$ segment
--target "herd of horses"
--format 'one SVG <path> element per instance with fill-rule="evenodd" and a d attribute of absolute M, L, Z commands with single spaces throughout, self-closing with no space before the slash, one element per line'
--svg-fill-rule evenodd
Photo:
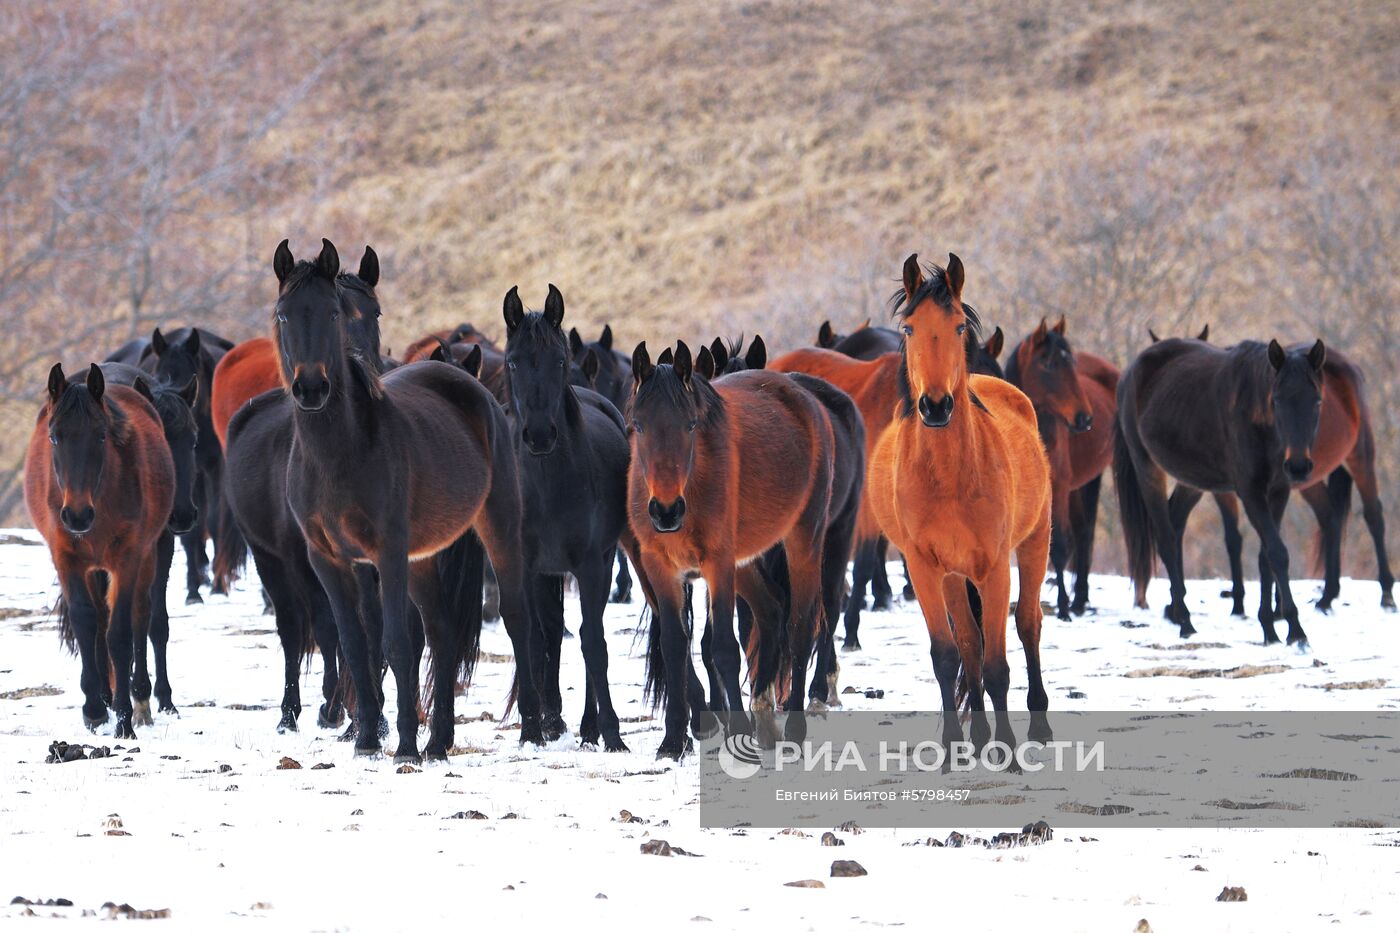
<path fill-rule="evenodd" d="M 167 665 L 166 586 L 177 536 L 187 553 L 187 601 L 227 592 L 251 555 L 284 651 L 280 731 L 298 729 L 301 669 L 316 648 L 325 666 L 318 725 L 346 729 L 358 753 L 377 753 L 390 728 L 382 713 L 388 671 L 397 691 L 397 761 L 445 758 L 453 743 L 453 695 L 475 661 L 483 622 L 499 615 L 517 658 L 510 703 L 519 707 L 522 742 L 545 743 L 566 733 L 560 684 L 566 576 L 577 581 L 586 682 L 580 741 L 626 750 L 609 686 L 604 614 L 609 600 L 630 601 L 634 574 L 647 605 L 647 695 L 666 711 L 658 757 L 681 758 L 721 718 L 742 721 L 746 687 L 752 711 L 838 706 L 835 622 L 844 615 L 844 648 L 855 651 L 868 587 L 877 611 L 894 599 L 884 560 L 892 544 L 905 559 L 905 596 L 922 606 L 943 710 L 996 711 L 997 738 L 1008 739 L 1006 622 L 1013 614 L 1026 659 L 1031 712 L 1048 708 L 1039 655 L 1044 575 L 1054 566 L 1059 618 L 1085 613 L 1103 473 L 1112 467 L 1138 606 L 1160 556 L 1172 584 L 1166 614 L 1185 638 L 1194 632 L 1185 599 L 1182 537 L 1189 513 L 1207 491 L 1220 503 L 1232 571 L 1234 612 L 1244 614 L 1239 507 L 1261 538 L 1259 620 L 1268 644 L 1283 617 L 1289 644 L 1306 645 L 1278 523 L 1296 488 L 1318 517 L 1324 611 L 1338 595 L 1341 540 L 1354 484 L 1375 544 L 1383 607 L 1395 608 L 1361 372 L 1324 343 L 1211 345 L 1207 338 L 1154 340 L 1124 370 L 1070 345 L 1064 319 L 1041 324 L 1007 352 L 1000 327 L 983 341 L 981 316 L 963 298 L 964 264 L 905 262 L 891 329 L 868 324 L 845 336 L 822 323 L 816 344 L 770 358 L 763 340 L 618 352 L 609 327 L 592 343 L 565 327 L 564 296 L 551 284 L 542 311 L 527 311 L 514 287 L 503 299 L 503 345 L 468 324 L 423 336 L 395 360 L 380 347 L 379 260 L 370 247 L 351 273 L 328 240 L 314 259 L 296 260 L 284 239 L 273 256 L 277 295 L 269 334 L 236 345 L 196 326 L 133 341 L 73 378 L 54 364 L 26 458 L 26 502 L 58 571 L 60 632 L 82 659 L 83 721 L 92 730 L 115 714 L 119 739 L 152 722 L 150 699 L 175 712 Z M 692 581 L 706 582 L 700 647 L 707 683 L 692 664 Z"/>

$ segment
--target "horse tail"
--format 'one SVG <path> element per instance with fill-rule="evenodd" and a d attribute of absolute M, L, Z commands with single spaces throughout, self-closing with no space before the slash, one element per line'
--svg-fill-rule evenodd
<path fill-rule="evenodd" d="M 1155 549 L 1151 533 L 1150 521 L 1135 465 L 1134 465 L 1121 418 L 1115 418 L 1114 431 L 1113 469 L 1129 571 L 1136 590 L 1142 594 L 1151 578 L 1154 565 Z"/>
<path fill-rule="evenodd" d="M 225 492 L 218 500 L 218 519 L 215 524 L 214 541 L 214 556 L 211 569 L 213 576 L 213 589 L 217 592 L 228 593 L 242 574 L 248 558 L 248 545 L 234 517 L 229 495 Z"/>
<path fill-rule="evenodd" d="M 460 636 L 459 651 L 455 657 L 439 659 L 435 654 L 430 658 L 428 675 L 421 689 L 421 700 L 425 717 L 432 714 L 431 686 L 435 679 L 436 664 L 451 662 L 462 687 L 469 683 L 478 658 L 482 624 L 482 611 L 486 557 L 483 544 L 474 531 L 468 530 L 434 558 L 442 599 L 442 607 L 449 626 L 456 629 Z M 512 704 L 515 691 L 512 686 Z"/>
<path fill-rule="evenodd" d="M 776 618 L 765 618 L 759 613 L 752 613 L 753 625 L 750 635 L 750 666 L 753 673 L 751 696 L 760 697 L 778 682 L 781 673 L 791 668 L 791 647 L 786 636 L 792 600 L 791 583 L 784 550 L 780 547 L 775 547 L 758 559 L 757 564 L 767 585 L 778 597 Z M 812 654 L 820 649 L 820 639 L 812 639 Z M 788 689 L 804 690 L 806 685 L 789 685 Z M 776 698 L 781 702 L 786 696 Z"/>
<path fill-rule="evenodd" d="M 971 692 L 966 673 L 966 668 L 960 663 L 957 685 L 955 691 L 955 709 L 959 709 L 963 712 L 971 712 Z M 980 593 L 970 579 L 964 581 L 973 618 L 978 628 L 979 636 L 983 634 L 984 622 Z"/>
<path fill-rule="evenodd" d="M 1327 495 L 1331 513 L 1337 524 L 1336 530 L 1339 540 L 1345 540 L 1345 530 L 1348 522 L 1353 488 L 1353 479 L 1349 471 L 1343 466 L 1336 469 L 1331 473 L 1327 481 Z M 1320 522 L 1313 535 L 1310 556 L 1311 573 L 1319 579 L 1325 575 L 1325 555 L 1323 529 Z"/>
<path fill-rule="evenodd" d="M 60 641 L 63 648 L 67 650 L 70 655 L 78 655 L 78 646 L 68 603 L 61 591 L 53 607 L 53 611 L 58 624 Z"/>

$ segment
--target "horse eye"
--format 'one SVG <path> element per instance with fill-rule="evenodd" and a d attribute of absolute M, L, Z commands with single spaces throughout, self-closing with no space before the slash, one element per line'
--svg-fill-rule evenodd
<path fill-rule="evenodd" d="M 517 369 L 517 362 L 514 360 L 507 360 L 507 366 L 509 370 L 514 371 Z"/>
<path fill-rule="evenodd" d="M 632 428 L 635 433 L 639 434 L 643 433 L 641 423 L 634 421 L 632 424 Z"/>
<path fill-rule="evenodd" d="M 689 432 L 693 432 L 697 426 L 698 421 L 694 419 L 688 422 L 687 429 Z"/>
<path fill-rule="evenodd" d="M 50 435 L 50 441 L 53 446 L 58 446 L 59 441 L 56 435 Z"/>
<path fill-rule="evenodd" d="M 901 332 L 906 336 L 912 336 L 914 332 L 912 326 L 907 324 L 901 325 Z"/>
<path fill-rule="evenodd" d="M 964 335 L 967 329 L 967 323 L 962 323 L 957 326 L 956 332 L 959 337 L 960 336 Z"/>
<path fill-rule="evenodd" d="M 287 317 L 285 313 L 279 312 L 276 315 L 278 322 L 282 324 L 287 324 Z"/>

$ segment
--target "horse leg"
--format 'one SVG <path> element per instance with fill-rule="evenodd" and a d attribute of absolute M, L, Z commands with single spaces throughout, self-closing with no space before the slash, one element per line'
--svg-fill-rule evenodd
<path fill-rule="evenodd" d="M 298 611 L 303 601 L 285 576 L 285 566 L 282 560 L 257 546 L 249 544 L 254 564 L 265 591 L 273 601 L 277 632 L 284 657 L 284 683 L 280 718 L 277 728 L 278 733 L 297 732 L 297 721 L 302 709 L 299 688 L 301 660 L 305 655 L 304 628 Z M 312 584 L 319 589 L 313 578 Z"/>
<path fill-rule="evenodd" d="M 1050 559 L 1055 569 L 1057 596 L 1057 617 L 1064 622 L 1071 619 L 1070 600 L 1065 584 L 1065 570 L 1072 545 L 1071 508 L 1068 478 L 1052 469 L 1052 513 Z"/>
<path fill-rule="evenodd" d="M 208 558 L 205 550 L 207 501 L 205 485 L 203 481 L 195 486 L 196 504 L 200 514 L 193 528 L 179 537 L 186 556 L 186 580 L 187 592 L 186 605 L 199 604 L 203 602 L 199 588 L 208 581 Z"/>
<path fill-rule="evenodd" d="M 81 660 L 80 684 L 85 700 L 82 709 L 84 724 L 90 732 L 108 720 L 108 706 L 104 701 L 101 686 L 107 682 L 107 665 L 99 666 L 96 645 L 99 640 L 100 616 L 89 587 L 89 577 L 80 569 L 60 567 L 60 580 L 67 617 Z"/>
<path fill-rule="evenodd" d="M 355 752 L 356 756 L 377 755 L 381 749 L 378 726 L 382 704 L 379 686 L 379 671 L 360 615 L 356 576 L 352 569 L 343 568 L 330 558 L 313 549 L 308 549 L 309 561 L 332 609 L 340 644 L 355 688 Z"/>
<path fill-rule="evenodd" d="M 734 616 L 736 594 L 735 567 L 732 557 L 718 559 L 701 568 L 707 587 L 709 615 L 707 629 L 712 639 L 713 666 L 718 676 L 720 693 L 711 697 L 711 709 L 729 712 L 743 712 L 743 702 L 739 684 L 740 664 L 740 648 L 736 637 Z"/>
<path fill-rule="evenodd" d="M 508 443 L 492 452 L 496 470 L 491 489 L 474 529 L 482 540 L 490 566 L 495 570 L 498 588 L 500 614 L 511 642 L 516 661 L 517 700 L 521 719 L 521 743 L 544 745 L 540 696 L 534 675 L 534 664 L 531 652 L 531 630 L 533 626 L 531 595 L 523 551 L 521 532 L 521 503 L 513 451 Z"/>
<path fill-rule="evenodd" d="M 965 691 L 965 701 L 974 713 L 984 712 L 983 645 L 982 625 L 972 607 L 970 592 L 978 592 L 967 578 L 959 574 L 948 574 L 944 579 L 944 595 L 954 636 L 957 642 L 962 666 L 962 687 Z"/>
<path fill-rule="evenodd" d="M 174 553 L 174 535 L 167 530 L 161 533 L 154 558 L 152 583 L 148 591 L 148 630 L 154 651 L 156 672 L 155 691 L 160 712 L 176 712 L 168 679 L 167 652 L 169 633 L 169 620 L 167 602 L 168 579 Z M 137 700 L 136 719 L 138 724 L 152 725 L 149 706 L 148 674 L 146 667 L 144 638 L 143 643 L 136 646 L 136 690 Z"/>
<path fill-rule="evenodd" d="M 1319 526 L 1324 570 L 1323 590 L 1314 607 L 1320 612 L 1330 615 L 1332 603 L 1339 593 L 1341 533 L 1338 520 L 1333 510 L 1326 483 L 1318 483 L 1301 490 L 1301 496 L 1313 511 Z"/>
<path fill-rule="evenodd" d="M 984 622 L 982 635 L 983 651 L 982 657 L 983 679 L 987 692 L 991 699 L 996 721 L 995 739 L 1011 748 L 1015 747 L 1016 741 L 1007 710 L 1010 677 L 1006 641 L 1006 620 L 1009 612 L 1010 592 L 1010 565 L 1008 555 L 993 565 L 990 574 L 977 584 L 983 599 Z"/>
<path fill-rule="evenodd" d="M 1266 494 L 1260 490 L 1251 489 L 1241 494 L 1242 504 L 1261 541 L 1261 577 L 1266 563 L 1271 571 L 1279 590 L 1283 614 L 1290 625 L 1286 643 L 1306 647 L 1307 638 L 1299 622 L 1297 608 L 1291 593 L 1289 574 L 1289 555 L 1278 526 L 1287 503 L 1288 489 L 1284 489 Z M 1272 620 L 1265 612 L 1265 604 L 1271 601 L 1272 593 L 1261 578 L 1261 603 L 1260 618 L 1265 637 L 1265 644 L 1276 643 L 1277 639 Z"/>
<path fill-rule="evenodd" d="M 1016 549 L 1019 590 L 1016 612 L 1016 627 L 1025 654 L 1028 682 L 1027 707 L 1032 714 L 1027 736 L 1031 741 L 1048 742 L 1054 738 L 1045 714 L 1048 709 L 1048 696 L 1043 683 L 1040 650 L 1043 615 L 1038 596 L 1042 584 L 1049 546 L 1049 530 L 1043 522 Z M 984 625 L 995 625 L 995 617 L 984 613 Z"/>
<path fill-rule="evenodd" d="M 657 759 L 668 758 L 679 761 L 693 746 L 687 730 L 690 724 L 688 670 L 694 680 L 690 657 L 689 634 L 682 619 L 681 598 L 684 592 L 679 584 L 656 592 L 656 620 L 652 623 L 660 626 L 660 645 L 663 664 L 666 695 L 665 702 L 665 733 L 657 752 Z M 663 573 L 647 571 L 651 580 L 664 579 Z"/>
<path fill-rule="evenodd" d="M 791 597 L 788 609 L 788 659 L 791 666 L 784 709 L 790 713 L 804 710 L 807 667 L 815 645 L 820 649 L 822 622 L 824 613 L 822 565 L 826 501 L 818 496 L 810 511 L 820 510 L 820 514 L 808 516 L 784 542 L 787 558 Z"/>
<path fill-rule="evenodd" d="M 582 564 L 575 568 L 574 575 L 578 585 L 582 621 L 579 632 L 581 649 L 584 657 L 590 698 L 596 707 L 595 730 L 592 737 L 595 745 L 600 733 L 608 752 L 629 751 L 621 737 L 619 720 L 612 701 L 608 679 L 608 656 L 604 626 L 604 616 L 609 594 L 610 571 L 613 563 L 613 548 L 604 552 L 588 556 Z"/>
<path fill-rule="evenodd" d="M 1227 493 L 1215 493 L 1214 497 L 1220 514 L 1225 545 L 1230 566 L 1232 587 L 1221 595 L 1232 599 L 1232 615 L 1241 617 L 1245 616 L 1242 559 L 1243 541 L 1239 524 L 1239 501 L 1235 495 Z"/>
<path fill-rule="evenodd" d="M 944 593 L 945 570 L 916 555 L 909 563 L 917 598 L 923 613 L 930 642 L 930 655 L 935 676 L 939 686 L 942 704 L 942 740 L 945 745 L 962 741 L 963 735 L 957 716 L 955 694 L 961 660 L 958 646 L 951 628 Z"/>
<path fill-rule="evenodd" d="M 113 669 L 113 709 L 116 714 L 115 739 L 134 739 L 131 685 L 133 664 L 134 598 L 136 587 L 140 585 L 140 571 L 133 561 L 111 571 L 108 583 L 108 597 L 111 608 L 107 637 L 108 649 Z M 148 588 L 150 584 L 149 577 L 145 582 Z"/>
<path fill-rule="evenodd" d="M 303 560 L 299 560 L 293 581 L 300 577 L 304 598 L 297 603 L 298 611 L 305 612 L 310 624 L 302 623 L 303 640 L 309 629 L 322 660 L 322 687 L 323 703 L 318 710 L 317 725 L 322 728 L 337 728 L 345 721 L 345 701 L 353 701 L 353 685 L 348 666 L 341 664 L 340 640 L 331 604 L 310 567 Z M 303 649 L 309 653 L 310 645 Z"/>
<path fill-rule="evenodd" d="M 136 585 L 132 598 L 132 633 L 131 642 L 133 662 L 133 671 L 131 685 L 133 716 L 133 725 L 153 725 L 150 706 L 152 689 L 148 661 L 148 641 L 151 635 L 151 594 L 156 574 L 156 565 L 160 550 L 160 541 L 167 537 L 173 538 L 168 531 L 163 531 L 155 554 L 149 555 L 140 563 L 136 572 Z M 160 654 L 164 655 L 164 643 Z"/>
<path fill-rule="evenodd" d="M 844 622 L 845 636 L 842 651 L 856 651 L 861 650 L 858 634 L 861 613 L 864 603 L 867 585 L 871 583 L 878 563 L 878 537 L 856 543 L 852 568 L 852 581 L 846 604 Z"/>
<path fill-rule="evenodd" d="M 817 664 L 808 694 L 818 709 L 838 702 L 837 677 L 839 670 L 834 643 L 834 626 L 840 613 L 847 561 L 852 547 L 854 516 L 848 515 L 844 521 L 838 517 L 828 529 L 823 548 L 821 576 L 823 610 L 818 637 Z M 905 601 L 913 602 L 912 584 Z M 907 557 L 905 562 L 907 578 Z"/>
<path fill-rule="evenodd" d="M 627 559 L 622 549 L 618 548 L 616 552 L 617 573 L 616 578 L 616 586 L 610 598 L 610 602 L 622 604 L 631 603 L 632 578 L 629 572 Z"/>
<path fill-rule="evenodd" d="M 532 572 L 531 577 L 531 608 L 535 621 L 532 627 L 530 650 L 533 661 L 535 682 L 540 694 L 543 733 L 547 741 L 558 739 L 568 728 L 563 718 L 559 668 L 564 628 L 563 579 L 560 575 Z"/>
<path fill-rule="evenodd" d="M 397 689 L 396 723 L 398 732 L 398 744 L 395 754 L 395 763 L 421 763 L 417 737 L 419 724 L 417 710 L 421 648 L 415 653 L 409 613 L 409 570 L 407 528 L 386 534 L 379 551 L 380 597 L 383 615 L 383 644 L 385 657 L 394 675 Z"/>
<path fill-rule="evenodd" d="M 1184 562 L 1184 535 L 1189 516 L 1202 497 L 1203 491 L 1178 483 L 1168 499 L 1168 509 L 1174 537 L 1174 550 L 1175 558 L 1180 564 Z M 1170 609 L 1164 617 L 1171 621 Z"/>
<path fill-rule="evenodd" d="M 1075 573 L 1074 595 L 1069 609 L 1073 615 L 1082 616 L 1088 607 L 1091 570 L 1097 521 L 1097 513 L 1102 481 L 1102 473 L 1071 494 L 1071 523 L 1073 542 L 1072 566 Z"/>
<path fill-rule="evenodd" d="M 1377 563 L 1377 577 L 1381 590 L 1381 607 L 1393 611 L 1397 608 L 1393 593 L 1394 580 L 1388 560 L 1384 514 L 1379 495 L 1378 484 L 1373 461 L 1370 457 L 1364 458 L 1359 457 L 1348 461 L 1348 470 L 1352 476 L 1363 504 L 1363 517 L 1373 540 Z"/>
<path fill-rule="evenodd" d="M 435 560 L 429 559 L 410 563 L 410 590 L 412 601 L 420 616 L 423 633 L 431 655 L 428 703 L 429 734 L 423 750 L 423 758 L 430 761 L 446 761 L 454 740 L 454 710 L 456 687 L 462 652 L 462 631 L 449 616 L 443 600 L 443 583 Z"/>
<path fill-rule="evenodd" d="M 881 535 L 877 540 L 875 546 L 875 562 L 872 568 L 871 586 L 872 590 L 872 611 L 889 611 L 892 607 L 892 600 L 893 596 L 887 573 L 888 548 L 889 544 L 888 539 Z"/>
<path fill-rule="evenodd" d="M 748 667 L 748 682 L 752 710 L 774 685 L 777 676 L 781 653 L 780 640 L 785 622 L 783 615 L 784 608 L 772 582 L 754 561 L 736 569 L 736 589 L 753 617 L 748 635 L 741 640 Z"/>

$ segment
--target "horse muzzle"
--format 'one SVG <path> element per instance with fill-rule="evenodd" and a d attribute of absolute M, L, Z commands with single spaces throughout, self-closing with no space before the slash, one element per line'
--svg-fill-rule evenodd
<path fill-rule="evenodd" d="M 922 422 L 926 427 L 939 428 L 945 427 L 950 423 L 953 412 L 954 402 L 952 395 L 946 394 L 936 402 L 925 394 L 918 399 L 917 408 Z"/>
<path fill-rule="evenodd" d="M 1284 460 L 1283 471 L 1290 484 L 1299 485 L 1310 479 L 1314 464 L 1310 457 L 1305 456 L 1301 458 L 1289 457 Z"/>
<path fill-rule="evenodd" d="M 545 456 L 553 452 L 558 443 L 558 429 L 553 425 L 548 425 L 546 429 L 533 431 L 527 426 L 522 431 L 522 439 L 528 452 L 535 456 Z"/>
<path fill-rule="evenodd" d="M 686 509 L 686 503 L 683 495 L 669 505 L 664 505 L 653 496 L 648 505 L 648 514 L 655 530 L 660 533 L 673 533 L 681 530 Z"/>
<path fill-rule="evenodd" d="M 182 535 L 191 531 L 197 523 L 199 515 L 197 507 L 192 507 L 188 509 L 177 509 L 173 511 L 167 527 L 174 535 Z"/>
<path fill-rule="evenodd" d="M 91 531 L 95 523 L 95 509 L 91 504 L 79 509 L 74 509 L 68 506 L 62 506 L 59 515 L 60 523 L 69 534 L 76 536 L 84 535 Z"/>
<path fill-rule="evenodd" d="M 1076 413 L 1069 426 L 1072 433 L 1085 433 L 1092 429 L 1093 425 L 1093 418 L 1091 414 L 1087 412 L 1081 411 Z"/>
<path fill-rule="evenodd" d="M 307 412 L 318 412 L 326 406 L 330 393 L 330 382 L 325 376 L 318 373 L 301 372 L 292 380 L 291 391 L 295 403 L 300 410 Z"/>

